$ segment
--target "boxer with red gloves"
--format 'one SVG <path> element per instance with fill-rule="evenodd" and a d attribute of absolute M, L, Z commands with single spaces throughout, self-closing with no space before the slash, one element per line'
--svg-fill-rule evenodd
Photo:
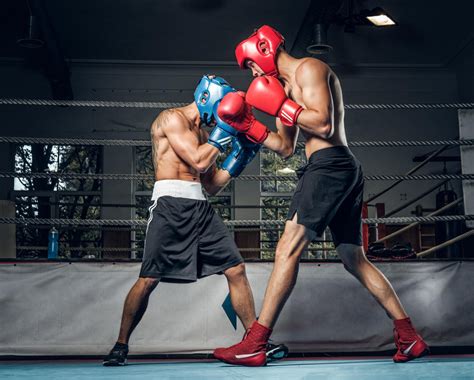
<path fill-rule="evenodd" d="M 288 98 L 283 87 L 277 78 L 263 76 L 255 79 L 251 84 L 246 95 L 246 102 L 258 109 L 268 114 L 278 117 L 283 125 L 288 126 L 293 126 L 297 124 L 298 117 L 303 110 L 302 106 Z"/>
<path fill-rule="evenodd" d="M 218 116 L 224 121 L 238 131 L 246 135 L 249 140 L 258 144 L 262 144 L 266 139 L 270 131 L 265 125 L 257 120 L 253 114 L 251 106 L 245 102 L 245 93 L 241 92 L 234 92 L 225 96 L 219 105 L 217 109 Z"/>
<path fill-rule="evenodd" d="M 213 356 L 227 363 L 250 366 L 265 366 L 265 347 L 280 313 L 296 282 L 300 256 L 312 239 L 320 235 L 329 227 L 336 249 L 345 267 L 376 299 L 393 321 L 397 351 L 393 358 L 394 362 L 405 362 L 428 354 L 428 346 L 414 328 L 396 293 L 387 279 L 366 257 L 362 245 L 361 224 L 364 181 L 361 165 L 349 149 L 345 132 L 343 95 L 339 79 L 327 64 L 314 58 L 295 59 L 284 50 L 284 37 L 272 27 L 265 25 L 237 45 L 235 52 L 239 66 L 243 69 L 250 69 L 255 78 L 244 97 L 242 93 L 227 94 L 218 109 L 219 116 L 232 127 L 246 134 L 250 140 L 260 142 L 266 147 L 286 157 L 294 153 L 299 130 L 305 139 L 305 148 L 308 164 L 297 171 L 299 179 L 289 210 L 284 231 L 276 249 L 274 266 L 266 291 L 260 316 L 247 331 L 242 341 L 230 347 L 216 349 Z M 277 132 L 272 132 L 252 115 L 252 106 L 276 117 Z"/>

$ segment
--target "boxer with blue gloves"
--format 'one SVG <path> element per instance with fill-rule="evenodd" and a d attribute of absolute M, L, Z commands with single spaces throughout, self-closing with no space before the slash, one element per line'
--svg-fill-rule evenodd
<path fill-rule="evenodd" d="M 261 146 L 260 144 L 255 143 L 251 141 L 243 134 L 239 133 L 233 140 L 232 150 L 226 159 L 221 166 L 221 169 L 228 171 L 231 177 L 238 177 L 245 168 L 252 160 L 258 152 Z"/>
<path fill-rule="evenodd" d="M 195 102 L 198 108 L 200 115 L 202 121 L 209 126 L 214 126 L 213 130 L 210 132 L 207 143 L 218 148 L 220 152 L 224 152 L 228 144 L 232 144 L 232 149 L 227 158 L 222 164 L 221 169 L 227 171 L 231 177 L 237 177 L 253 159 L 260 148 L 260 144 L 252 142 L 243 134 L 239 132 L 220 118 L 217 112 L 218 107 L 223 98 L 230 93 L 237 92 L 222 77 L 204 76 L 201 80 L 196 89 L 194 94 Z"/>
<path fill-rule="evenodd" d="M 132 333 L 146 311 L 150 295 L 160 282 L 194 282 L 201 278 L 214 274 L 225 274 L 228 283 L 232 305 L 246 330 L 256 318 L 252 292 L 246 274 L 243 259 L 231 235 L 204 195 L 203 188 L 210 194 L 215 194 L 225 187 L 232 177 L 239 175 L 256 154 L 260 146 L 247 141 L 246 137 L 221 120 L 216 113 L 217 106 L 225 95 L 236 91 L 220 77 L 204 76 L 199 83 L 194 94 L 195 101 L 183 107 L 162 111 L 151 126 L 152 154 L 156 180 L 153 191 L 144 249 L 143 261 L 139 277 L 127 295 L 124 306 L 119 335 L 116 343 L 102 363 L 106 366 L 118 366 L 127 364 L 128 343 Z M 215 163 L 217 157 L 230 143 L 233 147 L 221 169 L 217 169 Z M 284 346 L 272 346 L 269 358 L 276 358 L 284 352 Z M 214 128 L 209 135 L 202 127 L 203 122 Z M 175 338 L 181 340 L 181 333 L 176 331 Z M 173 331 L 167 331 L 168 336 L 173 336 Z"/>
<path fill-rule="evenodd" d="M 215 125 L 208 138 L 208 143 L 218 148 L 220 152 L 224 152 L 227 145 L 232 142 L 233 137 L 237 136 L 238 131 L 226 123 L 218 116 L 216 111 L 218 106 L 226 94 L 237 91 L 229 85 L 222 77 L 204 76 L 200 81 L 194 92 L 194 97 L 195 103 L 199 111 L 201 121 L 210 126 Z"/>

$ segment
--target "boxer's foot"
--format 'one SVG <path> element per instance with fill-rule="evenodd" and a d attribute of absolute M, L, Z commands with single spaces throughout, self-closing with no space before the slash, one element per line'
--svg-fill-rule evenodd
<path fill-rule="evenodd" d="M 103 360 L 103 365 L 106 366 L 123 366 L 127 364 L 128 346 L 128 345 L 120 343 L 117 342 L 114 346 L 110 352 Z"/>
<path fill-rule="evenodd" d="M 393 321 L 395 326 L 394 331 L 395 343 L 397 347 L 397 351 L 393 357 L 393 361 L 398 363 L 405 362 L 427 355 L 429 352 L 429 348 L 420 335 L 415 330 L 411 323 L 410 318 L 398 320 Z"/>
<path fill-rule="evenodd" d="M 275 361 L 280 360 L 288 356 L 288 354 L 289 350 L 287 346 L 283 344 L 277 344 L 271 341 L 269 341 L 266 347 L 266 351 L 267 363 Z"/>
<path fill-rule="evenodd" d="M 267 361 L 266 349 L 271 330 L 255 321 L 252 326 L 248 329 L 241 342 L 227 348 L 217 348 L 214 352 L 214 357 L 217 359 L 229 364 L 248 366 L 265 366 Z"/>

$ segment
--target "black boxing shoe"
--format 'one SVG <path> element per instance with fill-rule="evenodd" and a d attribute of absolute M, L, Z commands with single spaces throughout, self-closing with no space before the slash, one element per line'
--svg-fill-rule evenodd
<path fill-rule="evenodd" d="M 275 361 L 280 360 L 288 356 L 288 354 L 289 350 L 287 346 L 283 344 L 276 344 L 271 341 L 268 341 L 266 349 L 267 363 Z"/>
<path fill-rule="evenodd" d="M 103 365 L 106 366 L 124 366 L 127 364 L 128 346 L 127 344 L 117 343 L 114 346 L 110 352 L 103 360 Z"/>

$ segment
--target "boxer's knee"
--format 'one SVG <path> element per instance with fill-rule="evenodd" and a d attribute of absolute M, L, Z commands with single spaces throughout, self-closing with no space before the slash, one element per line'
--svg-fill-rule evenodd
<path fill-rule="evenodd" d="M 284 242 L 280 242 L 277 247 L 275 251 L 275 261 L 281 263 L 288 261 L 293 259 L 293 260 L 298 258 L 298 252 L 292 247 L 288 244 L 284 244 Z"/>
<path fill-rule="evenodd" d="M 147 277 L 140 277 L 137 281 L 136 285 L 140 288 L 141 291 L 148 294 L 152 292 L 155 289 L 159 282 L 159 280 L 155 278 Z"/>
<path fill-rule="evenodd" d="M 246 277 L 246 272 L 245 265 L 244 263 L 240 263 L 224 271 L 224 274 L 229 281 L 235 281 L 243 279 Z"/>
<path fill-rule="evenodd" d="M 295 261 L 299 261 L 301 255 L 307 244 L 303 236 L 299 239 L 287 234 L 287 237 L 283 236 L 278 243 L 277 247 L 275 251 L 275 263 L 290 263 Z"/>
<path fill-rule="evenodd" d="M 308 242 L 304 226 L 299 225 L 292 221 L 290 221 L 286 224 L 284 233 L 281 238 L 277 246 L 275 253 L 275 261 L 279 263 L 291 262 L 299 260 L 303 251 L 306 247 Z"/>
<path fill-rule="evenodd" d="M 356 245 L 350 244 L 341 244 L 336 248 L 337 252 L 343 263 L 345 269 L 350 273 L 357 276 L 363 272 L 365 266 L 369 263 L 364 252 L 362 248 Z"/>

